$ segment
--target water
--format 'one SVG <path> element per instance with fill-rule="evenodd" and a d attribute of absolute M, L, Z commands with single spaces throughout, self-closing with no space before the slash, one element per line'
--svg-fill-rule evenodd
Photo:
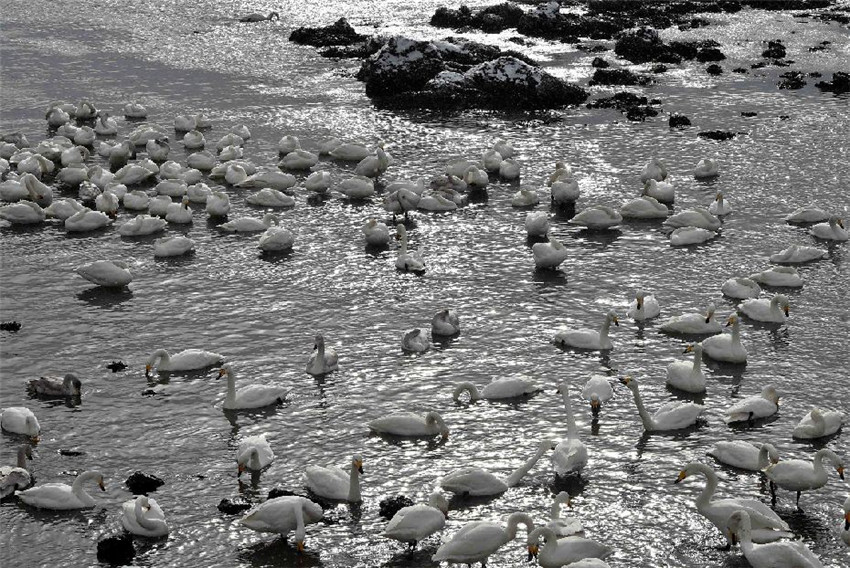
<path fill-rule="evenodd" d="M 676 397 L 663 386 L 666 364 L 683 357 L 684 341 L 657 333 L 659 320 L 716 302 L 721 318 L 735 307 L 718 289 L 726 278 L 767 268 L 767 256 L 793 243 L 814 244 L 803 228 L 783 224 L 785 214 L 811 201 L 847 215 L 849 100 L 816 90 L 778 91 L 776 75 L 788 69 L 766 68 L 741 77 L 729 70 L 759 60 L 762 40 L 783 37 L 797 69 L 828 73 L 848 67 L 850 44 L 845 28 L 784 13 L 743 12 L 734 17 L 709 15 L 713 26 L 686 32 L 665 30 L 665 37 L 716 38 L 729 58 L 717 79 L 690 64 L 669 72 L 645 93 L 691 118 L 695 128 L 671 132 L 665 115 L 643 124 L 627 123 L 619 112 L 579 109 L 533 114 L 391 112 L 373 108 L 354 76 L 356 61 L 332 62 L 286 40 L 294 26 L 328 24 L 344 13 L 360 31 L 404 32 L 419 38 L 449 35 L 425 25 L 439 2 L 294 2 L 257 4 L 198 1 L 142 4 L 119 1 L 80 3 L 3 1 L 1 128 L 22 130 L 33 143 L 47 135 L 42 112 L 51 101 L 88 99 L 115 113 L 130 99 L 147 105 L 150 121 L 170 128 L 176 114 L 204 112 L 215 121 L 209 143 L 242 122 L 253 132 L 245 158 L 273 168 L 281 135 L 296 134 L 309 149 L 328 136 L 385 144 L 395 158 L 386 180 L 434 176 L 453 157 L 477 158 L 500 137 L 513 143 L 523 167 L 523 183 L 539 187 L 557 159 L 571 163 L 581 184 L 578 210 L 595 203 L 618 205 L 639 193 L 638 172 L 652 154 L 665 157 L 677 187 L 676 210 L 708 203 L 719 189 L 735 207 L 716 240 L 696 248 L 672 249 L 657 223 L 633 223 L 612 234 L 587 234 L 567 224 L 568 214 L 553 213 L 551 233 L 570 248 L 570 258 L 556 274 L 536 273 L 522 223 L 527 211 L 509 206 L 518 184 L 491 183 L 487 197 L 451 214 L 416 214 L 408 233 L 428 265 L 424 277 L 395 272 L 393 250 L 365 251 L 360 226 L 368 216 L 386 217 L 378 197 L 360 205 L 337 197 L 315 207 L 300 190 L 296 207 L 278 214 L 298 236 L 291 255 L 261 257 L 254 236 L 219 235 L 197 208 L 192 226 L 167 230 L 196 240 L 196 255 L 180 260 L 153 260 L 151 239 L 120 239 L 115 230 L 70 237 L 54 222 L 32 229 L 2 227 L 2 321 L 21 320 L 21 332 L 2 332 L 1 406 L 27 405 L 37 413 L 43 432 L 32 467 L 38 482 L 71 481 L 77 471 L 98 468 L 108 483 L 94 510 L 52 514 L 9 502 L 0 507 L 3 563 L 31 566 L 94 565 L 97 539 L 119 529 L 120 504 L 131 496 L 122 482 L 135 469 L 157 474 L 167 481 L 155 494 L 173 529 L 167 540 L 137 543 L 136 565 L 177 566 L 427 566 L 440 537 L 429 538 L 412 556 L 379 535 L 387 522 L 378 516 L 379 500 L 402 492 L 422 502 L 442 474 L 471 463 L 506 475 L 536 450 L 538 440 L 565 436 L 563 406 L 554 386 L 564 379 L 574 385 L 573 408 L 591 459 L 580 483 L 557 484 L 547 456 L 508 494 L 479 504 L 453 503 L 443 539 L 471 520 L 500 520 L 519 509 L 544 522 L 554 493 L 567 486 L 588 535 L 615 547 L 610 566 L 744 566 L 741 554 L 723 552 L 719 532 L 694 510 L 701 481 L 672 485 L 680 468 L 722 439 L 771 440 L 784 458 L 808 458 L 823 445 L 850 456 L 844 433 L 817 445 L 792 441 L 791 429 L 813 406 L 850 409 L 846 339 L 850 323 L 847 245 L 816 243 L 829 251 L 829 259 L 799 268 L 806 286 L 789 292 L 792 316 L 778 328 L 745 322 L 741 332 L 751 360 L 744 369 L 707 363 L 706 424 L 680 435 L 644 435 L 629 392 L 620 385 L 596 424 L 575 393 L 591 373 L 637 376 L 650 409 Z M 309 464 L 346 464 L 354 452 L 364 456 L 363 506 L 328 509 L 325 522 L 308 527 L 307 553 L 299 558 L 287 543 L 255 533 L 215 508 L 220 500 L 240 493 L 257 502 L 275 485 L 302 491 L 302 473 Z M 291 400 L 277 408 L 233 414 L 221 411 L 224 389 L 215 372 L 145 378 L 143 366 L 150 351 L 207 348 L 227 355 L 241 381 L 287 385 Z M 828 567 L 846 566 L 849 554 L 837 538 L 846 489 L 832 472 L 825 488 L 803 495 L 803 512 L 795 511 L 791 494 L 782 491 L 776 509 Z M 439 410 L 452 431 L 449 440 L 392 442 L 369 435 L 364 423 L 387 412 Z M 532 378 L 546 389 L 526 402 L 453 404 L 451 386 L 465 379 L 482 386 L 494 377 L 517 374 Z M 723 409 L 772 382 L 784 396 L 778 419 L 754 429 L 730 429 L 722 423 Z M 597 327 L 609 308 L 621 315 L 610 356 L 562 351 L 549 342 L 560 326 Z M 400 336 L 447 306 L 459 312 L 463 333 L 421 355 L 401 354 Z M 234 451 L 242 437 L 268 431 L 277 459 L 254 483 L 237 484 Z M 23 385 L 29 378 L 72 371 L 84 381 L 82 403 L 75 407 L 28 398 Z M 592 57 L 563 44 L 536 40 L 527 51 L 559 76 L 586 82 Z M 98 291 L 74 273 L 76 266 L 101 258 L 124 259 L 135 276 L 128 292 Z M 317 330 L 340 352 L 340 371 L 318 380 L 302 372 Z M 640 287 L 656 294 L 663 317 L 640 326 L 625 317 L 626 305 Z M 720 493 L 770 499 L 755 476 L 722 470 Z M 717 156 L 723 175 L 712 182 L 696 182 L 689 173 L 702 156 Z M 490 566 L 516 566 L 526 557 L 520 538 L 491 557 Z M 274 9 L 284 15 L 280 22 L 234 25 L 237 15 Z M 694 131 L 719 128 L 745 133 L 724 144 L 698 139 Z M 230 189 L 233 217 L 263 213 L 244 203 L 245 190 Z M 515 48 L 508 33 L 470 37 Z M 3 433 L 3 460 L 9 462 L 18 439 Z M 338 181 L 354 166 L 322 161 Z M 130 367 L 113 375 L 104 365 L 120 358 Z M 166 395 L 143 397 L 143 389 L 163 383 Z M 823 54 L 806 51 L 825 39 L 833 42 Z M 185 160 L 181 144 L 172 144 L 172 159 Z M 59 455 L 70 447 L 84 451 L 82 456 Z M 119 118 L 122 136 L 132 127 Z"/>

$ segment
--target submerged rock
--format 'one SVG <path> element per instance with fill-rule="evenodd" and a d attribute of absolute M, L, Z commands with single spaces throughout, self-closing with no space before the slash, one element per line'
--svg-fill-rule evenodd
<path fill-rule="evenodd" d="M 758 115 L 758 112 L 752 111 L 742 111 L 741 114 L 742 117 L 753 117 Z"/>
<path fill-rule="evenodd" d="M 128 477 L 125 483 L 130 490 L 135 495 L 145 494 L 154 491 L 165 483 L 162 479 L 154 475 L 144 473 L 140 471 L 136 471 Z"/>
<path fill-rule="evenodd" d="M 635 63 L 656 62 L 676 64 L 682 62 L 682 57 L 661 40 L 656 30 L 651 28 L 641 28 L 634 31 L 626 33 L 617 40 L 614 51 L 618 55 Z"/>
<path fill-rule="evenodd" d="M 609 63 L 603 59 L 599 57 L 595 57 L 591 63 L 591 66 L 595 68 L 605 68 L 609 67 Z"/>
<path fill-rule="evenodd" d="M 589 82 L 591 86 L 600 84 L 603 85 L 637 85 L 644 86 L 651 83 L 652 79 L 649 77 L 638 75 L 626 69 L 597 69 Z"/>
<path fill-rule="evenodd" d="M 815 86 L 822 90 L 837 93 L 841 93 L 850 92 L 850 73 L 844 72 L 835 72 L 833 74 L 831 82 L 822 81 L 817 83 Z"/>
<path fill-rule="evenodd" d="M 21 328 L 21 324 L 16 321 L 11 321 L 9 322 L 4 322 L 0 323 L 0 330 L 14 332 L 18 332 Z"/>
<path fill-rule="evenodd" d="M 723 71 L 722 67 L 716 64 L 712 64 L 707 67 L 706 70 L 707 73 L 714 76 L 719 75 L 723 73 Z"/>
<path fill-rule="evenodd" d="M 607 98 L 601 98 L 587 104 L 587 108 L 613 108 L 625 113 L 627 119 L 634 121 L 642 121 L 649 117 L 653 117 L 658 115 L 658 111 L 651 106 L 653 104 L 661 104 L 658 100 L 648 101 L 646 97 L 636 95 L 632 93 L 624 91 Z"/>
<path fill-rule="evenodd" d="M 389 497 L 380 501 L 379 506 L 379 515 L 384 518 L 389 520 L 402 508 L 414 505 L 414 501 L 408 497 L 403 495 Z"/>
<path fill-rule="evenodd" d="M 670 128 L 679 128 L 689 126 L 691 125 L 691 121 L 686 116 L 681 114 L 676 113 L 670 115 L 668 123 Z"/>
<path fill-rule="evenodd" d="M 321 47 L 335 45 L 349 45 L 365 41 L 368 36 L 358 34 L 349 23 L 346 18 L 342 17 L 333 24 L 329 26 L 312 28 L 308 27 L 299 27 L 290 34 L 289 40 L 296 43 Z"/>
<path fill-rule="evenodd" d="M 114 535 L 101 539 L 97 544 L 97 557 L 98 561 L 115 565 L 122 565 L 131 563 L 135 555 L 132 537 L 130 533 L 123 533 Z"/>
<path fill-rule="evenodd" d="M 703 131 L 698 133 L 698 136 L 704 138 L 719 141 L 723 141 L 731 139 L 735 137 L 737 133 L 726 131 L 714 130 L 712 131 Z"/>
<path fill-rule="evenodd" d="M 226 514 L 236 514 L 248 510 L 252 507 L 252 504 L 242 497 L 238 496 L 233 498 L 226 498 L 221 500 L 217 507 L 222 512 Z"/>

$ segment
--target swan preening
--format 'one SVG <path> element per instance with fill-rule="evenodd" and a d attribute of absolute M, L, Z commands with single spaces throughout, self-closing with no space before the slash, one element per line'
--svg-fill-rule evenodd
<path fill-rule="evenodd" d="M 544 568 L 559 568 L 566 565 L 572 566 L 576 563 L 586 559 L 602 559 L 614 553 L 611 547 L 583 537 L 575 536 L 570 536 L 563 538 L 559 538 L 555 531 L 546 526 L 535 529 L 528 534 L 527 541 L 529 559 L 536 558 L 539 565 Z M 541 539 L 545 542 L 542 548 L 538 545 Z"/>
<path fill-rule="evenodd" d="M 773 385 L 768 385 L 764 387 L 759 395 L 749 396 L 729 407 L 725 412 L 725 416 L 724 421 L 728 424 L 766 418 L 778 412 L 779 395 Z"/>
<path fill-rule="evenodd" d="M 537 392 L 541 389 L 531 381 L 520 377 L 508 377 L 504 378 L 494 379 L 481 390 L 474 384 L 467 381 L 459 383 L 453 390 L 453 399 L 458 402 L 463 393 L 468 393 L 470 397 L 470 401 L 475 401 L 481 399 L 495 400 L 515 398 L 529 395 Z"/>
<path fill-rule="evenodd" d="M 32 450 L 30 445 L 20 445 L 17 451 L 17 460 L 15 466 L 4 466 L 0 467 L 0 499 L 4 499 L 18 490 L 22 490 L 26 489 L 32 485 L 34 481 L 26 466 L 26 460 L 33 458 Z"/>
<path fill-rule="evenodd" d="M 386 538 L 390 538 L 408 544 L 412 550 L 418 542 L 443 529 L 448 513 L 449 503 L 441 493 L 435 491 L 430 496 L 427 504 L 421 504 L 405 507 L 397 511 L 382 534 Z"/>
<path fill-rule="evenodd" d="M 582 535 L 584 532 L 583 524 L 576 518 L 572 517 L 561 517 L 560 511 L 562 505 L 567 505 L 567 507 L 572 507 L 572 502 L 570 494 L 565 491 L 561 491 L 556 496 L 550 508 L 550 521 L 545 526 L 553 531 L 559 538 L 574 535 Z"/>
<path fill-rule="evenodd" d="M 843 460 L 831 449 L 823 448 L 815 453 L 811 461 L 798 459 L 784 460 L 769 465 L 763 470 L 768 479 L 772 482 L 771 490 L 775 491 L 774 486 L 787 490 L 796 492 L 796 504 L 799 509 L 799 502 L 802 492 L 817 489 L 826 485 L 828 478 L 824 465 L 824 460 L 829 460 L 835 468 L 841 480 L 845 481 Z"/>
<path fill-rule="evenodd" d="M 101 490 L 105 491 L 104 481 L 101 473 L 97 471 L 85 471 L 77 476 L 72 486 L 60 483 L 47 483 L 16 493 L 21 501 L 28 505 L 38 508 L 57 510 L 67 510 L 94 507 L 97 502 L 83 489 L 83 484 L 93 480 Z"/>
<path fill-rule="evenodd" d="M 793 437 L 800 439 L 815 439 L 830 436 L 835 433 L 842 427 L 844 418 L 842 413 L 837 411 L 832 411 L 815 408 L 802 418 L 793 431 Z"/>
<path fill-rule="evenodd" d="M 121 522 L 124 529 L 135 535 L 154 538 L 168 535 L 169 528 L 162 510 L 154 499 L 143 495 L 127 501 L 122 504 L 122 513 Z"/>
<path fill-rule="evenodd" d="M 246 437 L 240 442 L 236 452 L 238 475 L 241 475 L 245 471 L 259 472 L 271 464 L 275 456 L 273 451 L 267 439 L 268 434 L 263 433 L 258 435 Z"/>
<path fill-rule="evenodd" d="M 339 467 L 333 466 L 324 467 L 318 466 L 308 466 L 305 473 L 305 484 L 312 493 L 322 498 L 339 501 L 360 502 L 361 498 L 359 476 L 364 473 L 360 456 L 355 455 L 351 461 L 350 471 L 347 473 Z"/>
<path fill-rule="evenodd" d="M 267 532 L 279 534 L 285 536 L 294 529 L 297 549 L 300 552 L 304 550 L 305 532 L 305 525 L 319 522 L 324 515 L 321 506 L 304 497 L 296 496 L 282 496 L 268 500 L 254 508 L 241 518 L 240 522 L 247 527 L 258 532 Z"/>
<path fill-rule="evenodd" d="M 702 405 L 673 401 L 663 404 L 653 415 L 645 408 L 635 378 L 625 377 L 619 380 L 632 391 L 637 409 L 646 432 L 672 431 L 690 427 L 694 424 L 705 409 Z"/>
<path fill-rule="evenodd" d="M 38 438 L 40 431 L 40 425 L 36 417 L 32 411 L 25 407 L 6 407 L 0 415 L 0 428 L 5 431 L 16 434 L 28 436 L 34 439 Z"/>
<path fill-rule="evenodd" d="M 724 533 L 732 544 L 740 542 L 742 552 L 748 563 L 754 568 L 770 568 L 783 567 L 806 568 L 823 568 L 823 564 L 819 560 L 801 541 L 794 541 L 771 542 L 764 544 L 758 544 L 756 537 L 757 530 L 753 530 L 754 522 L 751 512 L 745 509 L 740 509 L 731 513 L 726 522 L 726 529 Z"/>
<path fill-rule="evenodd" d="M 403 412 L 392 414 L 370 421 L 367 427 L 376 432 L 395 436 L 414 437 L 428 437 L 439 435 L 446 439 L 449 435 L 449 429 L 438 412 L 430 411 L 422 415 L 411 412 Z"/>

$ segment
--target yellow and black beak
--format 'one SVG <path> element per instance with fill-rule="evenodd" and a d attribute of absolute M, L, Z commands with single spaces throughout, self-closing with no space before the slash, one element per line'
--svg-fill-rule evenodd
<path fill-rule="evenodd" d="M 687 473 L 683 470 L 679 472 L 679 473 L 676 480 L 675 479 L 674 484 L 677 484 L 683 480 L 687 477 Z"/>
<path fill-rule="evenodd" d="M 783 307 L 783 310 L 786 317 L 788 317 L 789 313 L 789 309 L 790 309 L 788 305 L 787 305 Z"/>
<path fill-rule="evenodd" d="M 297 551 L 299 554 L 304 552 L 305 550 L 305 545 L 303 541 L 298 541 L 296 544 Z"/>
<path fill-rule="evenodd" d="M 619 319 L 615 316 L 612 321 L 617 326 L 619 326 L 618 320 Z"/>
<path fill-rule="evenodd" d="M 838 225 L 843 229 L 845 228 L 842 219 L 838 219 L 837 222 Z"/>
<path fill-rule="evenodd" d="M 152 367 L 150 364 L 146 364 L 145 369 L 145 375 L 148 377 L 152 368 Z"/>
<path fill-rule="evenodd" d="M 226 374 L 226 370 L 223 368 L 222 367 L 219 371 L 217 379 L 219 379 L 225 375 Z"/>
<path fill-rule="evenodd" d="M 243 464 L 238 464 L 238 475 L 240 475 L 246 471 L 246 466 Z"/>
<path fill-rule="evenodd" d="M 598 412 L 601 407 L 601 402 L 597 399 L 595 400 L 591 400 L 590 403 L 591 408 L 593 413 L 598 413 Z"/>
<path fill-rule="evenodd" d="M 726 327 L 727 327 L 733 324 L 735 320 L 734 316 L 732 316 L 727 320 Z"/>
<path fill-rule="evenodd" d="M 839 466 L 837 469 L 837 471 L 841 480 L 843 481 L 845 479 L 844 472 L 844 468 L 843 466 Z"/>
<path fill-rule="evenodd" d="M 708 313 L 706 314 L 705 323 L 710 323 L 712 313 Z"/>
<path fill-rule="evenodd" d="M 536 545 L 529 545 L 527 551 L 528 549 L 528 555 L 527 560 L 530 561 L 538 556 L 538 545 L 534 544 Z"/>
<path fill-rule="evenodd" d="M 624 385 L 628 385 L 631 380 L 631 378 L 627 376 L 619 379 L 620 382 Z"/>
<path fill-rule="evenodd" d="M 845 522 L 845 531 L 850 530 L 850 511 L 844 514 L 846 515 L 844 516 Z"/>
<path fill-rule="evenodd" d="M 98 484 L 99 488 L 103 491 L 105 491 L 105 487 L 103 479 L 101 478 L 98 482 Z"/>
<path fill-rule="evenodd" d="M 643 300 L 641 298 L 637 298 L 636 301 L 636 306 L 639 311 L 641 309 L 643 304 Z"/>
<path fill-rule="evenodd" d="M 737 534 L 733 532 L 730 529 L 729 533 L 729 537 L 731 541 L 732 545 L 734 545 L 738 544 L 738 539 Z"/>
<path fill-rule="evenodd" d="M 354 464 L 360 474 L 363 474 L 364 472 L 362 465 L 362 460 L 356 460 Z"/>
<path fill-rule="evenodd" d="M 690 345 L 688 345 L 683 353 L 689 353 L 693 352 L 694 348 L 692 344 Z"/>

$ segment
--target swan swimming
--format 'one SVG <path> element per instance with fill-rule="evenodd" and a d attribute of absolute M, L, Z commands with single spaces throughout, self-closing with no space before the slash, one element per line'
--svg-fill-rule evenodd
<path fill-rule="evenodd" d="M 81 395 L 81 381 L 72 373 L 68 373 L 61 379 L 54 377 L 47 376 L 36 379 L 31 379 L 27 385 L 27 389 L 38 395 L 45 396 L 70 397 Z"/>
<path fill-rule="evenodd" d="M 645 407 L 638 389 L 638 384 L 636 380 L 630 377 L 624 377 L 619 381 L 632 391 L 639 414 L 644 427 L 647 432 L 658 432 L 678 430 L 690 427 L 695 424 L 700 415 L 704 412 L 705 407 L 694 403 L 686 403 L 678 401 L 671 401 L 664 404 L 651 416 Z"/>
<path fill-rule="evenodd" d="M 803 287 L 803 281 L 796 269 L 790 266 L 776 266 L 758 273 L 751 274 L 749 278 L 757 283 L 774 287 Z"/>
<path fill-rule="evenodd" d="M 825 410 L 814 408 L 807 415 L 802 418 L 793 431 L 792 436 L 797 439 L 816 439 L 832 435 L 842 427 L 843 423 L 843 416 L 842 412 Z"/>
<path fill-rule="evenodd" d="M 338 501 L 345 501 L 355 503 L 362 501 L 360 489 L 359 475 L 363 474 L 362 460 L 360 456 L 356 455 L 352 457 L 349 474 L 337 466 L 324 467 L 311 465 L 307 467 L 305 474 L 305 484 L 312 493 L 322 498 Z"/>
<path fill-rule="evenodd" d="M 25 407 L 6 407 L 0 415 L 0 429 L 12 433 L 24 435 L 34 439 L 38 438 L 40 431 L 40 425 L 36 417 L 32 411 Z"/>
<path fill-rule="evenodd" d="M 686 392 L 695 393 L 701 393 L 706 391 L 705 378 L 701 368 L 701 362 L 703 351 L 702 345 L 698 343 L 687 347 L 685 353 L 694 353 L 693 362 L 679 361 L 675 361 L 669 364 L 667 368 L 666 384 L 670 386 Z"/>
<path fill-rule="evenodd" d="M 362 228 L 365 238 L 366 244 L 372 246 L 383 246 L 388 244 L 390 239 L 387 225 L 373 218 L 369 218 L 365 223 Z"/>
<path fill-rule="evenodd" d="M 705 313 L 690 313 L 672 317 L 665 321 L 659 326 L 659 330 L 666 333 L 675 333 L 692 335 L 711 334 L 717 334 L 722 332 L 722 325 L 714 319 L 716 308 L 713 302 L 708 304 Z"/>
<path fill-rule="evenodd" d="M 779 566 L 801 568 L 823 568 L 823 565 L 815 555 L 800 541 L 791 541 L 773 542 L 765 544 L 755 544 L 756 540 L 753 532 L 750 512 L 746 510 L 739 510 L 732 513 L 727 520 L 727 529 L 725 533 L 732 543 L 739 542 L 745 558 L 752 568 L 774 568 Z"/>
<path fill-rule="evenodd" d="M 101 490 L 105 491 L 104 481 L 102 473 L 92 470 L 79 473 L 72 486 L 61 483 L 47 483 L 16 493 L 20 500 L 26 504 L 38 508 L 56 510 L 68 510 L 95 507 L 96 502 L 83 488 L 83 484 L 89 481 L 95 481 Z"/>
<path fill-rule="evenodd" d="M 433 317 L 431 323 L 432 337 L 433 335 L 442 336 L 451 336 L 460 332 L 459 318 L 455 312 L 447 308 L 436 313 Z"/>
<path fill-rule="evenodd" d="M 268 207 L 293 207 L 296 203 L 294 198 L 278 190 L 270 188 L 262 188 L 259 192 L 249 195 L 246 199 L 246 203 L 259 206 Z"/>
<path fill-rule="evenodd" d="M 826 221 L 829 219 L 830 215 L 823 210 L 813 205 L 801 207 L 785 217 L 785 221 L 789 223 L 817 223 Z"/>
<path fill-rule="evenodd" d="M 799 245 L 794 244 L 776 254 L 770 255 L 770 262 L 781 264 L 800 264 L 822 259 L 827 257 L 828 252 L 819 248 Z"/>
<path fill-rule="evenodd" d="M 562 537 L 576 535 L 583 535 L 584 529 L 581 522 L 576 517 L 561 517 L 560 514 L 561 505 L 565 504 L 569 507 L 572 507 L 571 495 L 566 491 L 560 491 L 556 496 L 550 508 L 550 521 L 545 526 L 554 532 L 559 538 Z"/>
<path fill-rule="evenodd" d="M 181 256 L 194 250 L 194 241 L 188 237 L 181 236 L 165 237 L 154 240 L 154 257 L 161 258 L 168 257 Z"/>
<path fill-rule="evenodd" d="M 543 270 L 549 269 L 554 270 L 558 268 L 567 258 L 569 254 L 568 249 L 559 241 L 553 237 L 549 237 L 548 242 L 542 243 L 536 243 L 532 245 L 532 252 L 536 268 Z"/>
<path fill-rule="evenodd" d="M 590 403 L 592 416 L 597 417 L 602 405 L 613 397 L 613 389 L 606 376 L 592 375 L 585 384 L 580 395 Z"/>
<path fill-rule="evenodd" d="M 406 229 L 404 225 L 399 223 L 396 227 L 397 232 L 396 237 L 401 243 L 395 263 L 397 269 L 417 273 L 424 273 L 425 267 L 420 251 L 408 252 L 408 238 Z"/>
<path fill-rule="evenodd" d="M 722 216 L 730 214 L 733 210 L 733 209 L 724 198 L 722 192 L 718 192 L 716 196 L 714 201 L 709 205 L 708 210 L 712 215 L 718 216 Z"/>
<path fill-rule="evenodd" d="M 591 558 L 601 559 L 611 555 L 614 551 L 611 547 L 583 537 L 573 536 L 561 538 L 551 529 L 547 527 L 540 527 L 531 532 L 527 538 L 527 543 L 529 556 L 537 559 L 538 564 L 543 568 L 559 568 L 566 565 L 573 566 L 577 562 Z M 541 538 L 545 542 L 541 549 L 539 545 Z"/>
<path fill-rule="evenodd" d="M 637 292 L 635 301 L 630 304 L 626 315 L 637 321 L 643 321 L 657 317 L 660 313 L 660 307 L 658 302 L 654 295 L 645 293 L 643 290 Z"/>
<path fill-rule="evenodd" d="M 742 343 L 740 337 L 739 318 L 733 315 L 728 318 L 726 326 L 732 326 L 732 333 L 715 335 L 702 341 L 702 345 L 704 353 L 711 358 L 719 361 L 738 364 L 746 364 L 747 360 L 747 352 Z"/>
<path fill-rule="evenodd" d="M 683 227 L 697 227 L 711 231 L 715 231 L 720 228 L 721 224 L 720 219 L 713 215 L 706 209 L 702 207 L 696 207 L 673 215 L 666 219 L 663 224 L 666 227 L 678 228 Z"/>
<path fill-rule="evenodd" d="M 474 521 L 466 524 L 446 542 L 441 545 L 432 557 L 433 561 L 437 562 L 446 561 L 450 563 L 462 563 L 470 565 L 475 562 L 481 562 L 484 566 L 489 556 L 496 552 L 499 548 L 515 539 L 518 525 L 523 524 L 528 532 L 534 531 L 535 526 L 533 520 L 527 513 L 515 512 L 508 517 L 507 524 L 504 528 L 499 524 L 487 521 Z"/>
<path fill-rule="evenodd" d="M 771 443 L 763 443 L 758 447 L 749 442 L 737 440 L 735 441 L 725 441 L 717 442 L 706 454 L 716 459 L 719 463 L 737 468 L 755 472 L 759 472 L 771 463 L 776 463 L 780 460 L 776 449 Z"/>
<path fill-rule="evenodd" d="M 570 224 L 583 226 L 590 230 L 604 230 L 614 228 L 622 222 L 623 218 L 621 214 L 612 208 L 604 205 L 595 205 L 585 209 L 568 221 Z"/>
<path fill-rule="evenodd" d="M 582 470 L 586 467 L 588 459 L 588 453 L 586 445 L 580 440 L 578 428 L 575 421 L 569 397 L 569 384 L 564 380 L 558 387 L 558 391 L 561 396 L 565 408 L 567 436 L 558 443 L 553 452 L 551 460 L 555 470 L 556 476 L 580 475 Z"/>
<path fill-rule="evenodd" d="M 460 398 L 463 393 L 468 393 L 470 402 L 476 401 L 481 399 L 496 400 L 515 398 L 521 397 L 533 394 L 540 391 L 540 387 L 529 380 L 518 377 L 504 377 L 506 378 L 493 379 L 490 383 L 480 390 L 472 383 L 468 381 L 461 382 L 454 388 L 452 397 L 455 402 L 459 402 Z"/>
<path fill-rule="evenodd" d="M 667 206 L 661 203 L 656 199 L 648 195 L 643 195 L 625 203 L 620 207 L 619 212 L 623 218 L 646 219 L 665 219 L 669 216 L 670 212 Z"/>
<path fill-rule="evenodd" d="M 674 203 L 675 199 L 675 189 L 672 183 L 668 181 L 657 181 L 654 179 L 649 179 L 644 186 L 641 195 L 651 197 L 655 199 L 660 203 L 667 205 Z"/>
<path fill-rule="evenodd" d="M 161 372 L 180 372 L 185 371 L 198 370 L 217 365 L 223 362 L 224 357 L 217 353 L 207 351 L 198 349 L 188 349 L 172 355 L 165 349 L 157 349 L 148 358 L 145 368 L 146 376 L 149 376 L 151 371 L 155 368 Z"/>
<path fill-rule="evenodd" d="M 776 294 L 771 298 L 749 299 L 745 300 L 738 306 L 738 310 L 749 318 L 753 320 L 764 322 L 783 323 L 788 316 L 790 304 L 788 298 L 783 294 Z"/>
<path fill-rule="evenodd" d="M 757 282 L 749 278 L 741 277 L 734 277 L 725 281 L 721 287 L 721 290 L 724 295 L 737 299 L 756 298 L 761 294 L 761 288 Z"/>
<path fill-rule="evenodd" d="M 724 421 L 728 424 L 737 422 L 750 421 L 769 417 L 778 412 L 779 395 L 773 385 L 768 385 L 764 387 L 759 395 L 755 395 L 744 398 L 725 410 L 725 416 Z"/>
<path fill-rule="evenodd" d="M 375 432 L 394 436 L 413 437 L 431 437 L 437 435 L 445 438 L 449 437 L 449 429 L 438 412 L 430 411 L 423 415 L 410 412 L 403 412 L 391 414 L 368 422 L 368 427 Z"/>
<path fill-rule="evenodd" d="M 306 372 L 314 376 L 327 374 L 338 369 L 338 357 L 336 351 L 331 347 L 326 348 L 324 338 L 322 334 L 316 334 L 313 350 L 308 360 Z"/>
<path fill-rule="evenodd" d="M 236 391 L 235 384 L 235 374 L 230 364 L 224 364 L 219 372 L 218 377 L 227 376 L 227 391 L 225 400 L 222 407 L 227 410 L 260 408 L 275 404 L 279 404 L 283 402 L 289 390 L 282 387 L 269 385 L 251 384 L 242 387 Z"/>
<path fill-rule="evenodd" d="M 402 351 L 418 353 L 424 352 L 430 349 L 430 344 L 428 341 L 427 337 L 420 328 L 416 328 L 404 333 L 401 344 Z"/>
<path fill-rule="evenodd" d="M 256 435 L 247 437 L 240 441 L 236 451 L 236 456 L 238 476 L 247 471 L 259 472 L 271 464 L 275 457 L 274 453 L 267 439 L 268 433 L 263 433 Z"/>
<path fill-rule="evenodd" d="M 6 466 L 0 467 L 0 499 L 4 499 L 18 490 L 24 490 L 31 486 L 34 482 L 31 474 L 26 468 L 26 460 L 33 458 L 32 450 L 30 445 L 22 445 L 18 447 L 16 466 Z"/>
<path fill-rule="evenodd" d="M 122 513 L 121 522 L 124 529 L 135 535 L 153 538 L 165 536 L 169 533 L 169 528 L 162 510 L 155 499 L 142 495 L 122 503 Z"/>
<path fill-rule="evenodd" d="M 538 211 L 536 212 L 529 212 L 525 220 L 525 229 L 529 237 L 546 237 L 549 230 L 549 221 L 547 213 L 542 211 Z"/>
<path fill-rule="evenodd" d="M 642 170 L 640 177 L 641 182 L 645 183 L 650 180 L 662 181 L 666 179 L 668 175 L 668 171 L 665 163 L 660 159 L 652 157 Z"/>
<path fill-rule="evenodd" d="M 810 229 L 810 233 L 817 238 L 826 240 L 847 241 L 850 236 L 844 226 L 843 220 L 835 216 L 830 216 L 828 222 L 815 224 Z"/>
<path fill-rule="evenodd" d="M 614 348 L 613 342 L 608 337 L 610 325 L 613 322 L 615 326 L 619 326 L 618 318 L 615 312 L 609 311 L 605 317 L 599 331 L 583 329 L 575 329 L 565 328 L 557 332 L 554 337 L 554 342 L 557 344 L 578 349 L 597 350 L 610 350 Z"/>
<path fill-rule="evenodd" d="M 278 225 L 278 217 L 271 213 L 267 213 L 260 219 L 249 217 L 242 217 L 231 220 L 218 226 L 219 229 L 228 232 L 244 233 L 265 231 L 273 224 Z M 207 205 L 209 211 L 209 200 Z"/>
<path fill-rule="evenodd" d="M 128 285 L 133 279 L 126 263 L 119 261 L 100 260 L 89 264 L 81 266 L 77 269 L 77 273 L 87 280 L 99 286 L 120 288 Z"/>
<path fill-rule="evenodd" d="M 448 516 L 449 503 L 441 493 L 435 492 L 429 496 L 428 503 L 409 506 L 399 510 L 389 522 L 381 536 L 389 538 L 408 544 L 413 550 L 418 542 L 443 529 L 445 525 L 445 521 Z"/>
<path fill-rule="evenodd" d="M 716 177 L 719 175 L 719 166 L 716 160 L 709 158 L 702 158 L 695 168 L 693 174 L 696 179 L 708 179 Z"/>
<path fill-rule="evenodd" d="M 295 236 L 290 230 L 283 227 L 270 227 L 259 237 L 258 248 L 267 252 L 275 252 L 284 251 L 292 249 L 295 240 Z"/>
<path fill-rule="evenodd" d="M 108 215 L 101 211 L 94 211 L 85 207 L 84 209 L 65 219 L 64 225 L 67 232 L 85 232 L 92 231 L 112 225 L 113 219 Z"/>

